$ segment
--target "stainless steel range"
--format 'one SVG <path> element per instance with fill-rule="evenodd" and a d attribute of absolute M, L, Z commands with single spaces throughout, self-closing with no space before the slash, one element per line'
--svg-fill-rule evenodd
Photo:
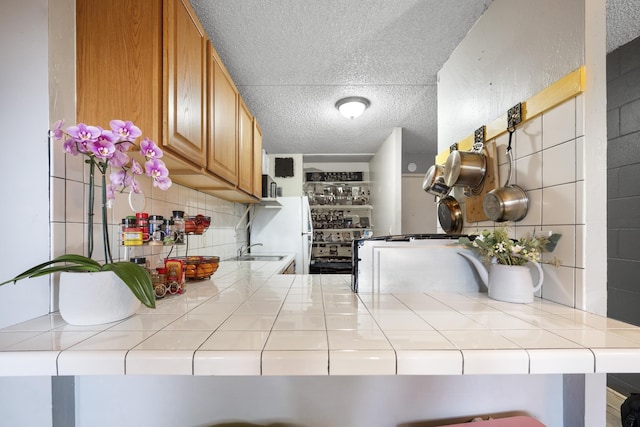
<path fill-rule="evenodd" d="M 483 288 L 471 264 L 457 253 L 464 250 L 461 246 L 456 245 L 459 235 L 431 234 L 408 234 L 353 240 L 353 266 L 351 287 L 354 292 L 363 293 L 389 293 L 425 291 L 469 292 L 478 292 Z"/>

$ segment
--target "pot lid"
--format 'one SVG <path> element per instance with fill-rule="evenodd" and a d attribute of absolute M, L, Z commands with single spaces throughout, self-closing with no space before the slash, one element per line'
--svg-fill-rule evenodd
<path fill-rule="evenodd" d="M 461 164 L 461 155 L 459 151 L 452 151 L 449 155 L 446 162 L 444 170 L 444 183 L 449 187 L 454 186 L 458 180 L 460 174 Z"/>

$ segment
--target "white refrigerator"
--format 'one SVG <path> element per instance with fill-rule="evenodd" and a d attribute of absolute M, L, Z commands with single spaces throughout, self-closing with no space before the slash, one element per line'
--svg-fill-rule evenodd
<path fill-rule="evenodd" d="M 250 245 L 261 244 L 263 246 L 253 246 L 250 251 L 255 254 L 295 254 L 295 274 L 309 274 L 310 259 L 313 242 L 313 229 L 308 198 L 304 197 L 278 197 L 279 206 L 258 205 L 255 209 L 250 229 Z"/>

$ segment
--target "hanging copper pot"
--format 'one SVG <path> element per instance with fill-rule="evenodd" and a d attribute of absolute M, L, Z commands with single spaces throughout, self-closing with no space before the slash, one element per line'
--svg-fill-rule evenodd
<path fill-rule="evenodd" d="M 461 234 L 463 227 L 463 216 L 461 207 L 457 200 L 452 196 L 448 196 L 441 199 L 438 203 L 437 209 L 439 222 L 446 234 Z"/>
<path fill-rule="evenodd" d="M 509 158 L 509 171 L 507 180 L 504 187 L 499 188 L 492 190 L 485 195 L 483 201 L 483 209 L 488 219 L 498 222 L 513 221 L 513 222 L 522 220 L 526 216 L 528 209 L 528 197 L 523 189 L 519 186 L 510 184 L 513 168 L 513 157 L 510 149 L 507 149 L 507 155 Z"/>

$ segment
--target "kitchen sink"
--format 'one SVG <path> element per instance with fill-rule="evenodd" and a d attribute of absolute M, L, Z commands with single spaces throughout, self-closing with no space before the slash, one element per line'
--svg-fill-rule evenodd
<path fill-rule="evenodd" d="M 285 256 L 279 255 L 269 255 L 251 254 L 248 254 L 237 257 L 231 259 L 233 260 L 240 261 L 280 261 L 285 258 Z"/>

